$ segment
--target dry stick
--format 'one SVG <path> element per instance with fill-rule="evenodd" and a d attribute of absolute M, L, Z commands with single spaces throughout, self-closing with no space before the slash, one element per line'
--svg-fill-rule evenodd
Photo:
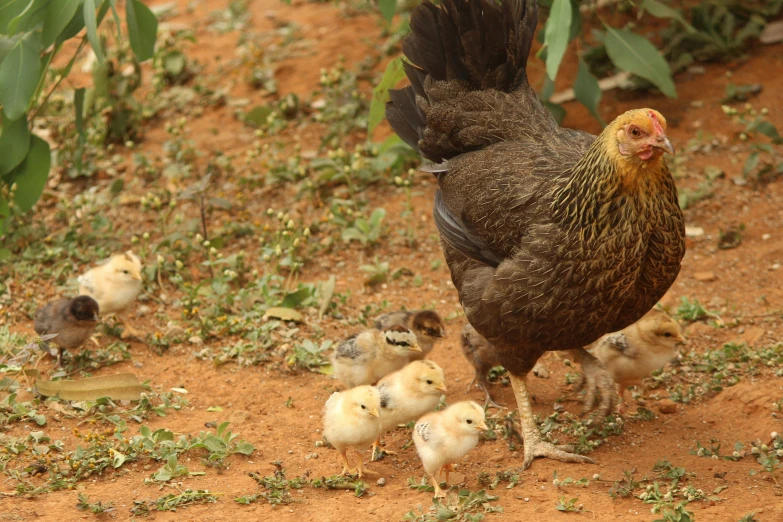
<path fill-rule="evenodd" d="M 200 211 L 203 236 L 205 241 L 208 241 L 207 223 L 205 201 L 205 194 L 206 186 L 201 193 L 200 204 Z M 215 276 L 213 268 L 211 263 L 207 266 L 209 266 L 210 276 L 213 280 Z"/>

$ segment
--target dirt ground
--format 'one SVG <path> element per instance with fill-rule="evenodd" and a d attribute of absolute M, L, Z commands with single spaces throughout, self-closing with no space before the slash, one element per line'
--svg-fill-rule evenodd
<path fill-rule="evenodd" d="M 675 311 L 683 295 L 718 313 L 725 326 L 719 329 L 702 321 L 686 323 L 687 351 L 702 352 L 739 339 L 759 348 L 779 344 L 783 328 L 781 308 L 783 301 L 783 182 L 737 184 L 747 152 L 736 139 L 737 128 L 720 109 L 727 83 L 762 83 L 763 91 L 751 101 L 756 108 L 768 107 L 770 121 L 783 129 L 783 54 L 780 45 L 755 48 L 747 60 L 706 66 L 703 74 L 685 73 L 677 77 L 678 99 L 606 92 L 600 111 L 607 120 L 629 108 L 652 106 L 668 117 L 670 138 L 684 158 L 677 168 L 679 190 L 695 190 L 705 180 L 705 167 L 716 167 L 726 174 L 713 182 L 711 195 L 685 209 L 687 227 L 703 228 L 703 234 L 689 237 L 681 274 L 662 304 Z M 402 429 L 385 436 L 386 445 L 400 454 L 369 465 L 368 494 L 356 499 L 352 492 L 307 488 L 291 492 L 295 502 L 277 507 L 261 502 L 245 506 L 232 499 L 259 490 L 247 472 L 273 473 L 272 461 L 282 461 L 289 477 L 334 475 L 340 469 L 335 451 L 318 446 L 321 410 L 335 383 L 319 373 L 283 371 L 278 364 L 243 367 L 232 364 L 217 366 L 193 356 L 205 347 L 184 342 L 159 355 L 143 342 L 131 342 L 132 360 L 97 371 L 96 375 L 130 371 L 160 392 L 176 387 L 187 389 L 188 408 L 144 421 L 151 429 L 168 428 L 176 434 L 197 434 L 209 422 L 231 420 L 233 430 L 257 448 L 250 457 L 232 456 L 225 471 L 205 467 L 195 455 L 183 464 L 206 474 L 183 479 L 178 487 L 220 492 L 218 503 L 188 506 L 174 513 L 156 512 L 155 520 L 255 520 L 390 521 L 431 505 L 429 494 L 408 488 L 408 477 L 422 478 L 423 470 L 413 447 L 402 448 L 410 434 Z M 558 520 L 570 517 L 597 520 L 644 521 L 658 518 L 638 498 L 611 498 L 607 492 L 626 470 L 636 468 L 638 478 L 648 474 L 662 457 L 692 473 L 688 483 L 710 494 L 722 485 L 718 501 L 694 501 L 687 505 L 698 521 L 735 521 L 753 511 L 761 521 L 783 521 L 782 488 L 764 474 L 748 475 L 760 466 L 750 457 L 736 462 L 699 457 L 690 451 L 714 439 L 730 449 L 735 442 L 768 441 L 773 430 L 783 432 L 781 417 L 772 415 L 772 404 L 783 399 L 783 378 L 765 372 L 743 376 L 738 384 L 705 399 L 678 405 L 673 413 L 660 413 L 657 404 L 666 390 L 644 390 L 645 406 L 655 413 L 654 419 L 628 421 L 621 432 L 591 453 L 596 465 L 577 465 L 537 459 L 513 489 L 494 489 L 504 513 L 487 514 L 487 520 Z M 300 281 L 322 281 L 334 274 L 337 292 L 351 292 L 341 313 L 356 316 L 366 305 L 389 301 L 388 309 L 434 306 L 447 320 L 447 335 L 430 356 L 445 369 L 449 390 L 447 402 L 484 397 L 478 389 L 465 390 L 473 371 L 459 350 L 459 332 L 465 322 L 437 241 L 430 210 L 435 186 L 426 173 L 417 173 L 412 198 L 413 216 L 404 216 L 406 200 L 403 190 L 379 183 L 366 192 L 371 208 L 384 206 L 391 231 L 414 226 L 417 248 L 390 241 L 369 252 L 351 244 L 306 263 Z M 317 88 L 321 67 L 331 67 L 341 53 L 349 70 L 377 49 L 381 30 L 377 16 L 365 14 L 349 17 L 332 4 L 256 0 L 249 2 L 253 31 L 270 31 L 288 20 L 296 23 L 307 42 L 301 55 L 276 63 L 277 91 L 306 97 Z M 116 511 L 101 518 L 129 519 L 134 499 L 152 499 L 175 491 L 171 486 L 145 485 L 142 480 L 159 466 L 142 462 L 79 483 L 76 490 L 62 490 L 33 497 L 13 496 L 14 481 L 7 479 L 0 487 L 0 521 L 69 520 L 94 516 L 76 510 L 77 493 L 86 493 L 92 501 L 113 501 Z M 254 105 L 264 100 L 240 79 L 246 71 L 217 69 L 233 58 L 240 30 L 217 34 L 206 24 L 209 14 L 226 6 L 223 0 L 177 1 L 178 10 L 166 23 L 191 28 L 197 40 L 186 52 L 228 90 L 229 98 L 248 98 Z M 253 130 L 238 121 L 230 105 L 208 108 L 186 123 L 197 150 L 242 154 L 253 139 Z M 294 189 L 266 186 L 226 187 L 225 199 L 237 198 L 239 208 L 215 215 L 216 225 L 252 221 L 269 207 L 321 212 L 296 199 Z M 457 469 L 466 489 L 479 490 L 478 474 L 513 469 L 522 463 L 521 449 L 512 452 L 503 440 L 481 442 Z M 554 353 L 544 359 L 551 372 L 549 379 L 529 377 L 536 412 L 544 418 L 570 389 L 564 382 L 568 369 Z M 131 247 L 130 236 L 146 231 L 156 235 L 154 216 L 131 204 L 107 211 L 122 246 Z M 143 304 L 156 310 L 133 320 L 147 332 L 165 332 L 167 320 L 182 317 L 173 294 L 161 301 L 158 287 L 150 285 L 142 296 Z M 405 278 L 392 279 L 376 290 L 365 288 L 359 267 L 376 257 L 421 275 L 422 285 L 414 288 Z M 71 449 L 81 442 L 71 433 L 78 421 L 40 407 L 50 420 L 44 430 Z M 306 322 L 323 330 L 327 339 L 339 340 L 361 328 L 308 312 Z M 315 125 L 286 130 L 277 140 L 300 143 L 303 150 L 317 148 L 321 129 Z M 599 132 L 598 124 L 577 103 L 568 103 L 564 126 Z M 167 138 L 162 120 L 145 127 L 141 150 L 154 156 Z M 126 195 L 138 199 L 156 186 L 154 181 L 135 179 L 130 169 L 124 174 Z M 14 306 L 5 310 L 4 321 L 17 332 L 32 332 L 32 320 Z M 741 223 L 745 227 L 738 248 L 718 249 L 720 232 Z M 39 280 L 25 288 L 37 303 L 58 295 L 62 289 Z M 42 220 L 56 230 L 54 203 L 46 198 L 39 206 Z M 584 506 L 580 513 L 562 513 L 554 507 L 562 495 Z M 553 485 L 554 472 L 560 477 L 589 478 L 589 487 Z M 62 196 L 73 196 L 88 185 L 64 183 L 50 190 Z M 499 402 L 514 404 L 510 387 L 493 387 Z M 17 437 L 37 428 L 19 423 L 7 427 L 6 434 Z M 562 88 L 573 78 L 574 63 L 565 63 Z M 104 175 L 88 183 L 106 186 L 113 181 Z M 563 402 L 567 411 L 579 413 L 579 403 Z M 206 347 L 230 344 L 229 339 L 212 339 Z M 253 255 L 258 242 L 250 241 L 241 246 Z M 38 366 L 45 373 L 54 369 L 53 360 Z M 185 206 L 189 217 L 198 216 L 197 206 Z M 541 78 L 539 60 L 530 76 Z M 382 139 L 390 131 L 383 127 L 374 138 Z M 215 405 L 224 408 L 220 413 L 206 411 Z"/>

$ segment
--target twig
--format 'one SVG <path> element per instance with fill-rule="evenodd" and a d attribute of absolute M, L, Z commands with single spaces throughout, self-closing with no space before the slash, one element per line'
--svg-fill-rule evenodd
<path fill-rule="evenodd" d="M 67 75 L 67 73 L 59 75 L 59 79 L 55 83 L 38 106 L 36 108 L 32 115 L 28 118 L 28 122 L 32 122 L 54 92 L 60 85 Z M 76 59 L 87 43 L 87 36 L 85 35 L 82 39 L 73 56 L 65 68 L 65 70 L 69 72 L 75 62 Z M 41 89 L 45 78 L 45 72 L 51 62 L 56 51 L 53 50 L 51 54 L 48 62 L 41 77 Z"/>

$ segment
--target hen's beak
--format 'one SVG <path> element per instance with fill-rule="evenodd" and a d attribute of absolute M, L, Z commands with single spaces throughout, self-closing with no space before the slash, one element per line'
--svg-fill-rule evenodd
<path fill-rule="evenodd" d="M 415 352 L 422 352 L 422 349 L 417 345 L 413 345 L 411 346 L 410 346 L 409 350 Z"/>
<path fill-rule="evenodd" d="M 434 389 L 441 391 L 445 393 L 447 392 L 447 387 L 444 385 L 446 384 L 443 384 L 438 386 Z"/>
<path fill-rule="evenodd" d="M 485 422 L 483 421 L 478 425 L 477 425 L 475 429 L 478 431 L 487 431 L 488 429 L 488 428 Z"/>
<path fill-rule="evenodd" d="M 660 149 L 666 152 L 672 156 L 675 156 L 675 151 L 669 139 L 665 135 L 661 134 L 656 137 L 656 138 L 653 144 L 653 147 Z"/>
<path fill-rule="evenodd" d="M 379 417 L 379 413 L 377 409 L 371 409 L 369 412 L 371 416 Z"/>

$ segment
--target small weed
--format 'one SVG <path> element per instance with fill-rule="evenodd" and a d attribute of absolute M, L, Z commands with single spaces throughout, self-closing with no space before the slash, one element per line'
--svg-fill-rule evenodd
<path fill-rule="evenodd" d="M 627 498 L 633 495 L 635 490 L 640 487 L 641 484 L 634 478 L 635 469 L 623 470 L 623 478 L 613 483 L 613 484 L 608 493 L 613 498 Z"/>
<path fill-rule="evenodd" d="M 345 229 L 342 234 L 342 238 L 346 243 L 352 241 L 358 241 L 364 246 L 375 246 L 385 233 L 385 229 L 382 224 L 386 214 L 385 208 L 378 208 L 373 211 L 368 219 L 361 217 L 356 218 L 353 225 Z"/>
<path fill-rule="evenodd" d="M 383 283 L 387 281 L 389 274 L 389 263 L 385 261 L 381 262 L 376 258 L 374 264 L 361 265 L 359 269 L 367 275 L 364 280 L 364 284 L 368 286 L 375 286 Z"/>
<path fill-rule="evenodd" d="M 247 474 L 266 490 L 258 495 L 253 495 L 239 498 L 244 500 L 236 500 L 240 503 L 248 503 L 261 498 L 265 499 L 271 505 L 288 504 L 294 501 L 290 494 L 290 489 L 300 489 L 306 485 L 307 481 L 301 478 L 287 479 L 285 471 L 280 461 L 276 461 L 272 463 L 276 468 L 272 476 L 262 476 L 256 472 L 251 472 Z"/>
<path fill-rule="evenodd" d="M 501 483 L 508 483 L 505 489 L 511 489 L 521 482 L 520 476 L 511 470 L 496 472 L 494 478 L 488 472 L 481 472 L 478 477 L 478 482 L 481 486 L 485 486 L 492 490 L 496 489 Z"/>
<path fill-rule="evenodd" d="M 581 512 L 584 508 L 583 504 L 575 504 L 579 501 L 579 497 L 569 499 L 563 495 L 559 496 L 555 507 L 558 511 L 567 512 Z"/>
<path fill-rule="evenodd" d="M 112 513 L 115 510 L 113 502 L 110 501 L 105 503 L 101 501 L 90 503 L 89 498 L 86 494 L 80 493 L 78 495 L 77 509 L 81 511 L 88 511 L 94 514 Z"/>
<path fill-rule="evenodd" d="M 207 490 L 194 490 L 188 489 L 177 495 L 171 494 L 160 497 L 153 502 L 153 506 L 159 511 L 177 511 L 178 508 L 186 507 L 187 505 L 199 503 L 212 503 L 216 502 L 220 494 L 211 492 Z"/>
<path fill-rule="evenodd" d="M 286 357 L 286 363 L 289 368 L 300 370 L 306 370 L 314 372 L 322 372 L 326 366 L 330 364 L 328 359 L 325 356 L 326 352 L 332 347 L 333 343 L 331 340 L 326 340 L 319 343 L 306 339 L 300 343 L 295 343 L 291 354 Z"/>
<path fill-rule="evenodd" d="M 445 520 L 452 520 L 456 522 L 478 522 L 484 519 L 486 514 L 495 513 L 502 513 L 502 507 L 489 504 L 500 497 L 488 495 L 484 489 L 477 492 L 472 492 L 468 490 L 459 490 L 456 495 L 450 495 L 445 499 L 433 499 L 432 505 L 427 512 L 416 512 L 412 510 L 405 514 L 402 520 L 408 522 L 433 522 Z M 416 481 L 413 479 L 409 479 L 409 484 Z"/>
<path fill-rule="evenodd" d="M 357 498 L 362 497 L 367 491 L 367 486 L 363 481 L 357 480 L 353 480 L 347 477 L 340 475 L 336 475 L 328 477 L 323 477 L 320 479 L 313 479 L 310 483 L 312 487 L 316 488 L 340 490 L 352 490 Z"/>
<path fill-rule="evenodd" d="M 679 318 L 686 321 L 692 322 L 704 319 L 710 316 L 716 316 L 713 312 L 708 311 L 695 299 L 691 301 L 687 296 L 682 296 L 680 305 L 677 309 L 676 313 Z"/>

